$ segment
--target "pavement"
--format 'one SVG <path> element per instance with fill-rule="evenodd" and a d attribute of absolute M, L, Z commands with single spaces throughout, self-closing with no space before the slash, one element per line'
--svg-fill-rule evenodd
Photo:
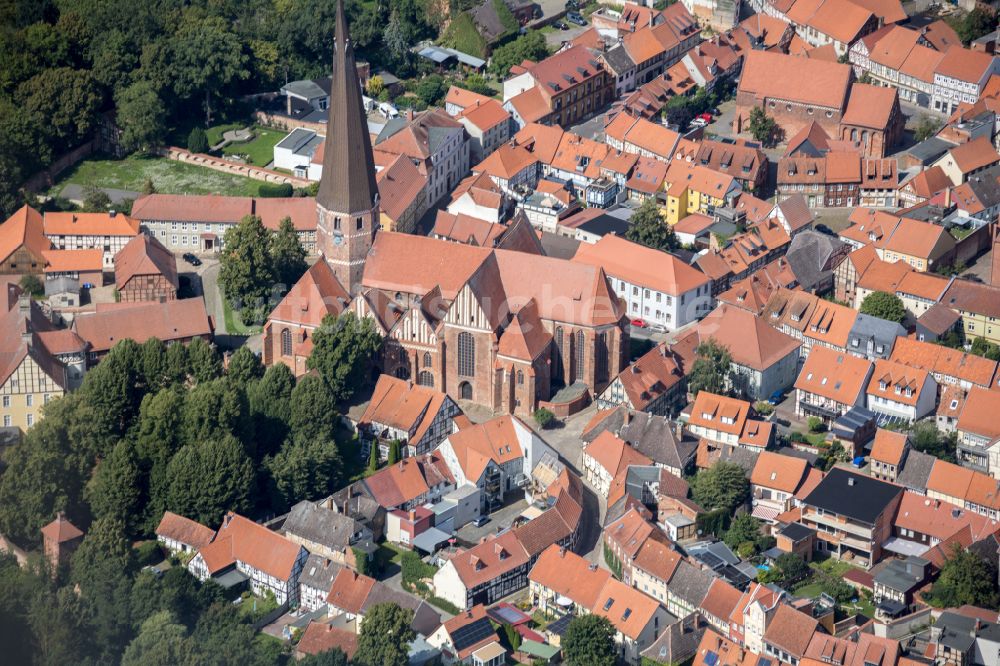
<path fill-rule="evenodd" d="M 578 26 L 564 21 L 570 28 L 566 30 L 561 30 L 557 28 L 551 31 L 546 31 L 544 34 L 547 45 L 551 48 L 559 48 L 565 43 L 571 41 L 591 27 L 589 26 Z"/>
<path fill-rule="evenodd" d="M 221 265 L 217 255 L 213 254 L 198 255 L 203 264 L 196 267 L 189 264 L 177 253 L 179 273 L 189 279 L 195 295 L 203 296 L 208 314 L 212 317 L 215 323 L 215 342 L 221 349 L 232 350 L 245 345 L 258 355 L 262 350 L 262 335 L 245 336 L 232 334 L 226 330 L 225 316 L 221 290 L 218 280 Z"/>
<path fill-rule="evenodd" d="M 84 186 L 73 183 L 69 183 L 59 191 L 59 196 L 81 206 L 86 195 Z M 142 193 L 133 191 L 111 188 L 98 188 L 103 192 L 108 195 L 113 204 L 120 204 L 124 201 L 137 199 Z"/>

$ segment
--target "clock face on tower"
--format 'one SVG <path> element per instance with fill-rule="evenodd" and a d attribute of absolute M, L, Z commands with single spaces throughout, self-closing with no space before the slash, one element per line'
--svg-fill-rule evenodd
<path fill-rule="evenodd" d="M 343 236 L 340 234 L 335 234 L 333 237 L 333 241 L 336 246 L 339 246 L 343 244 Z"/>

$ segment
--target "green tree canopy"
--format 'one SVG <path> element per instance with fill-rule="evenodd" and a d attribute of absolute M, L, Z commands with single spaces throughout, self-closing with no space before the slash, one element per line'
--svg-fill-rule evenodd
<path fill-rule="evenodd" d="M 894 294 L 882 291 L 873 291 L 864 298 L 861 304 L 860 312 L 875 317 L 898 323 L 903 322 L 907 315 L 905 307 L 901 299 Z"/>
<path fill-rule="evenodd" d="M 171 666 L 195 663 L 197 650 L 195 643 L 188 637 L 186 627 L 176 621 L 168 611 L 159 611 L 144 622 L 139 633 L 126 648 L 121 662 L 122 666 Z"/>
<path fill-rule="evenodd" d="M 134 443 L 126 438 L 116 444 L 110 455 L 98 465 L 96 473 L 90 482 L 85 493 L 95 517 L 111 519 L 121 523 L 124 527 L 126 535 L 134 535 L 142 518 L 141 512 L 144 502 L 143 486 L 144 481 Z"/>
<path fill-rule="evenodd" d="M 381 337 L 369 318 L 360 319 L 351 311 L 346 311 L 338 317 L 324 316 L 321 327 L 312 334 L 313 350 L 307 362 L 307 368 L 318 370 L 330 388 L 335 401 L 348 400 L 365 381 L 369 360 L 381 344 Z"/>
<path fill-rule="evenodd" d="M 226 298 L 237 308 L 261 307 L 266 301 L 276 280 L 270 248 L 270 233 L 263 225 L 260 218 L 255 216 L 247 216 L 236 225 L 231 227 L 225 232 L 224 245 L 220 259 L 219 283 Z"/>
<path fill-rule="evenodd" d="M 986 608 L 995 608 L 1000 600 L 997 590 L 996 578 L 997 572 L 976 553 L 963 549 L 956 544 L 949 558 L 943 566 L 939 577 L 932 587 L 931 594 L 934 600 L 945 607 L 958 607 L 966 604 Z"/>
<path fill-rule="evenodd" d="M 306 375 L 300 379 L 292 391 L 290 413 L 288 424 L 294 436 L 309 439 L 327 439 L 332 437 L 336 429 L 338 416 L 334 394 L 323 379 L 314 375 Z"/>
<path fill-rule="evenodd" d="M 728 348 L 712 337 L 696 346 L 696 359 L 688 376 L 688 391 L 696 396 L 699 392 L 704 391 L 717 394 L 726 394 L 728 390 L 732 359 Z"/>
<path fill-rule="evenodd" d="M 162 143 L 165 134 L 167 110 L 156 89 L 148 81 L 137 81 L 120 91 L 116 98 L 117 122 L 122 129 L 121 144 L 128 151 L 148 151 Z"/>
<path fill-rule="evenodd" d="M 613 625 L 607 618 L 592 614 L 577 617 L 571 621 L 562 642 L 563 655 L 567 663 L 582 666 L 613 666 L 616 662 L 617 649 L 614 638 L 616 632 Z"/>
<path fill-rule="evenodd" d="M 550 55 L 545 39 L 544 34 L 538 31 L 530 31 L 512 41 L 500 46 L 493 51 L 490 62 L 490 71 L 501 77 L 506 77 L 512 66 L 520 64 L 523 60 L 539 61 Z"/>
<path fill-rule="evenodd" d="M 358 639 L 358 648 L 351 663 L 360 666 L 406 666 L 409 660 L 408 655 L 409 644 L 416 636 L 410 625 L 413 618 L 413 610 L 405 609 L 393 603 L 381 603 L 374 606 L 367 611 Z"/>
<path fill-rule="evenodd" d="M 336 442 L 331 438 L 307 439 L 300 436 L 289 440 L 277 454 L 264 460 L 264 465 L 269 473 L 274 495 L 272 505 L 277 510 L 287 510 L 292 504 L 303 499 L 314 500 L 328 495 L 337 488 L 341 478 L 340 471 L 343 465 Z"/>
<path fill-rule="evenodd" d="M 750 484 L 743 469 L 738 464 L 719 461 L 710 468 L 699 470 L 691 480 L 692 498 L 705 509 L 723 509 L 733 512 L 736 508 L 744 503 L 749 496 Z"/>
<path fill-rule="evenodd" d="M 278 281 L 290 288 L 300 279 L 307 269 L 306 254 L 293 225 L 291 218 L 286 216 L 280 221 L 279 228 L 272 236 L 270 249 L 273 263 L 273 271 Z"/>
<path fill-rule="evenodd" d="M 754 139 L 766 146 L 773 145 L 777 139 L 781 129 L 777 122 L 771 117 L 767 115 L 763 108 L 755 107 L 751 109 L 749 120 L 749 130 Z"/>
<path fill-rule="evenodd" d="M 660 214 L 660 208 L 653 197 L 645 199 L 629 220 L 629 226 L 625 234 L 626 239 L 653 249 L 668 251 L 679 247 L 679 243 L 673 230 Z"/>
<path fill-rule="evenodd" d="M 226 511 L 246 512 L 251 504 L 251 493 L 255 484 L 255 476 L 252 462 L 246 455 L 240 442 L 230 435 L 222 438 L 188 444 L 181 448 L 168 464 L 165 506 L 175 512 L 207 525 L 217 525 Z"/>
<path fill-rule="evenodd" d="M 247 347 L 243 346 L 236 350 L 229 359 L 226 374 L 227 379 L 236 386 L 247 387 L 253 380 L 260 379 L 264 374 L 264 367 L 257 355 Z"/>

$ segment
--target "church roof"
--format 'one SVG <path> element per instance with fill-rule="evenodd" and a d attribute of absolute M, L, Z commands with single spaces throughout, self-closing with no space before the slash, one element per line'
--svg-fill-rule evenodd
<path fill-rule="evenodd" d="M 366 212 L 374 208 L 378 200 L 378 187 L 376 183 L 374 161 L 356 68 L 352 43 L 348 32 L 342 0 L 337 1 L 335 44 L 329 112 L 330 121 L 324 147 L 323 174 L 317 196 L 317 203 L 327 210 L 348 214 Z"/>

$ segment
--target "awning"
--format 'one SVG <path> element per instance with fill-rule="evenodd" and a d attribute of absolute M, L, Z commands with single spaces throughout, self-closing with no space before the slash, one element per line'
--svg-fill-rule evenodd
<path fill-rule="evenodd" d="M 895 553 L 906 556 L 921 556 L 931 548 L 929 546 L 894 537 L 885 542 L 883 548 Z"/>
<path fill-rule="evenodd" d="M 757 518 L 764 521 L 771 522 L 779 515 L 780 511 L 776 509 L 763 505 L 758 505 L 753 508 L 752 517 Z"/>
<path fill-rule="evenodd" d="M 431 527 L 412 539 L 412 545 L 416 548 L 429 554 L 434 552 L 443 544 L 447 543 L 451 535 L 435 527 Z"/>

